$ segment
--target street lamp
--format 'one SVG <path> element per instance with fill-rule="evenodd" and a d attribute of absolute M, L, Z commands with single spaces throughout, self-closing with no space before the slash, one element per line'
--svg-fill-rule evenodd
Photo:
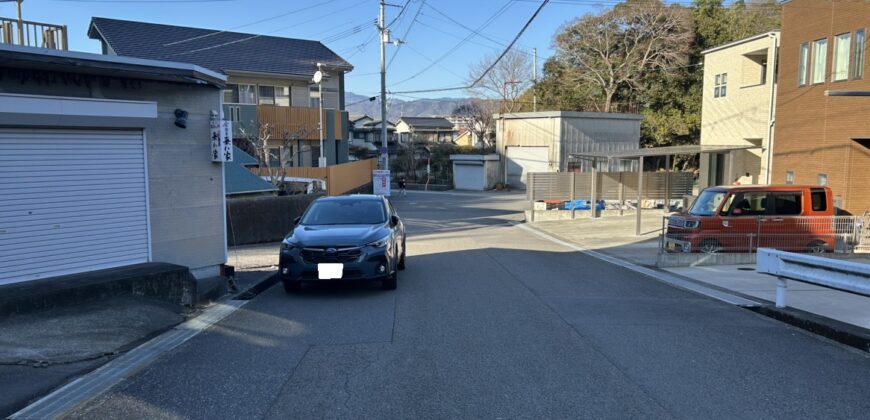
<path fill-rule="evenodd" d="M 326 159 L 324 155 L 323 121 L 323 101 L 322 80 L 324 75 L 321 69 L 322 63 L 317 63 L 318 70 L 313 77 L 313 82 L 318 84 L 319 100 L 318 99 L 319 107 L 319 137 L 320 145 L 319 150 L 320 150 L 318 162 L 318 167 L 327 167 Z"/>

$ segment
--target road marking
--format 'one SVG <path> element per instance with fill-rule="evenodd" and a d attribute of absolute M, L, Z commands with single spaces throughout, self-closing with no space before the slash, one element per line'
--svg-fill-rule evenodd
<path fill-rule="evenodd" d="M 549 241 L 560 245 L 589 256 L 653 278 L 669 285 L 696 293 L 733 305 L 745 307 L 756 307 L 761 305 L 758 302 L 737 296 L 715 289 L 703 286 L 677 276 L 661 272 L 592 250 L 587 249 L 557 238 L 531 227 L 526 224 L 516 224 L 515 226 L 541 237 Z"/>
<path fill-rule="evenodd" d="M 200 315 L 183 323 L 143 344 L 87 374 L 78 378 L 11 415 L 9 419 L 56 419 L 78 406 L 105 392 L 123 380 L 130 377 L 165 353 L 176 348 L 225 318 L 246 304 L 250 300 L 230 300 L 211 306 Z"/>

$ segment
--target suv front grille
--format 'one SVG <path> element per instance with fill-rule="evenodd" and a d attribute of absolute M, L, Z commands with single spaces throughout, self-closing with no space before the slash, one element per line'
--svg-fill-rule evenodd
<path fill-rule="evenodd" d="M 310 263 L 347 263 L 355 261 L 362 255 L 362 249 L 359 247 L 317 247 L 315 248 L 304 248 L 301 252 L 301 256 L 304 261 Z"/>

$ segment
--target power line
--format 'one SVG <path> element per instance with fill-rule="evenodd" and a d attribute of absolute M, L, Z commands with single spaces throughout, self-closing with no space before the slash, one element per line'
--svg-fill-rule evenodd
<path fill-rule="evenodd" d="M 412 0 L 407 0 L 405 4 L 403 5 L 401 9 L 397 15 L 390 23 L 386 25 L 386 29 L 392 26 L 403 14 Z"/>
<path fill-rule="evenodd" d="M 528 28 L 544 7 L 548 4 L 550 0 L 544 0 L 534 13 L 517 34 L 511 42 L 493 63 L 470 85 L 473 87 L 483 79 L 489 71 L 491 71 L 500 60 L 507 54 L 522 35 Z"/>
<path fill-rule="evenodd" d="M 224 30 L 217 31 L 210 33 L 164 44 L 164 46 L 168 46 L 175 45 L 209 37 L 233 31 L 242 28 L 270 21 L 282 18 L 297 13 L 308 10 L 338 1 L 339 0 L 326 0 L 321 3 L 293 10 L 288 12 L 240 25 Z M 158 1 L 162 2 L 166 0 L 146 0 L 149 1 Z M 83 1 L 81 0 L 62 0 L 65 1 Z M 147 1 L 145 0 L 133 0 L 136 1 Z"/>
<path fill-rule="evenodd" d="M 129 0 L 125 1 L 119 0 L 51 0 L 57 2 L 82 3 L 108 3 L 121 4 L 152 3 L 197 3 L 230 2 L 241 1 L 239 0 Z"/>
<path fill-rule="evenodd" d="M 410 91 L 394 92 L 394 94 L 415 93 L 428 93 L 444 91 L 452 91 L 472 88 L 484 78 L 488 72 L 492 70 L 499 61 L 507 54 L 522 35 L 528 28 L 544 7 L 548 4 L 550 0 L 544 0 L 529 19 L 524 25 L 511 42 L 499 56 L 475 81 L 468 86 L 462 86 L 437 89 L 430 89 Z"/>
<path fill-rule="evenodd" d="M 324 19 L 331 18 L 330 14 L 325 14 L 303 22 L 296 22 L 292 25 L 278 28 L 262 34 L 255 34 L 238 39 L 206 47 L 170 54 L 163 57 L 172 57 L 205 51 L 229 45 L 231 45 L 256 39 L 290 28 L 294 28 L 304 24 Z M 363 0 L 350 7 L 355 7 L 365 3 L 365 0 Z M 330 3 L 338 0 L 328 0 L 324 3 Z M 225 33 L 228 31 L 224 31 L 221 33 Z"/>
<path fill-rule="evenodd" d="M 400 40 L 406 41 L 409 34 L 415 23 L 417 23 L 421 12 L 423 8 L 426 4 L 426 0 L 422 0 L 413 19 L 409 25 L 406 29 Z M 389 69 L 399 52 L 403 44 L 404 43 L 400 43 L 397 47 L 395 52 L 394 52 L 387 65 L 387 69 Z"/>
<path fill-rule="evenodd" d="M 499 9 L 476 30 L 475 33 L 470 34 L 461 41 L 455 45 L 449 50 L 440 56 L 436 61 L 441 61 L 460 48 L 470 39 L 472 38 L 495 21 L 499 17 L 506 12 L 509 6 L 513 4 L 513 1 L 508 1 Z M 426 67 L 425 67 L 413 75 L 393 84 L 395 86 L 406 82 L 412 80 L 434 67 L 436 65 L 432 64 Z"/>

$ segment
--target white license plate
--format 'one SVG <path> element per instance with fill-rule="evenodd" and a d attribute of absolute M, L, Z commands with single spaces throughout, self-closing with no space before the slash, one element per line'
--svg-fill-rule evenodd
<path fill-rule="evenodd" d="M 343 263 L 318 263 L 318 273 L 319 279 L 325 280 L 330 279 L 341 279 L 343 272 Z"/>

